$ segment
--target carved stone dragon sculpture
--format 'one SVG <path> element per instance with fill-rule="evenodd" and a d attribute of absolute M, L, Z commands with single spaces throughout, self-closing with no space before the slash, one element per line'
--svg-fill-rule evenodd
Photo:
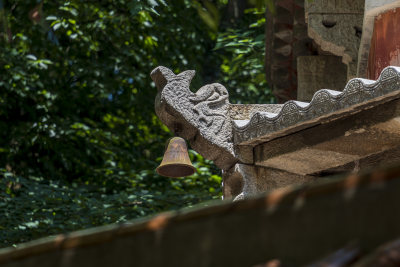
<path fill-rule="evenodd" d="M 151 77 L 159 90 L 155 102 L 156 114 L 169 129 L 179 136 L 188 140 L 192 147 L 206 158 L 214 161 L 219 168 L 226 170 L 232 167 L 237 161 L 233 153 L 232 126 L 228 115 L 229 109 L 229 97 L 227 89 L 220 84 L 216 83 L 203 86 L 195 93 L 190 91 L 190 83 L 195 74 L 195 71 L 189 70 L 176 75 L 172 71 L 165 67 L 160 66 L 151 71 Z"/>

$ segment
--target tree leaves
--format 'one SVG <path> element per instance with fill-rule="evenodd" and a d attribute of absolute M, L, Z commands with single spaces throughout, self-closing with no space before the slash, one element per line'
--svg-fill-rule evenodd
<path fill-rule="evenodd" d="M 264 45 L 265 41 L 264 28 L 265 21 L 264 14 L 255 8 L 245 10 L 244 15 L 241 20 L 238 29 L 228 28 L 224 31 L 219 32 L 214 50 L 217 51 L 223 51 L 220 55 L 222 62 L 220 69 L 222 73 L 222 78 L 221 82 L 230 89 L 230 99 L 232 103 L 273 103 L 274 99 L 265 81 L 264 68 Z"/>
<path fill-rule="evenodd" d="M 193 176 L 180 180 L 172 180 L 157 176 L 154 169 L 160 162 L 165 140 L 171 135 L 154 114 L 154 100 L 157 89 L 150 83 L 149 73 L 157 65 L 170 65 L 176 72 L 183 71 L 188 64 L 197 69 L 199 74 L 195 86 L 203 85 L 201 73 L 205 63 L 204 56 L 215 44 L 209 37 L 209 30 L 206 25 L 198 25 L 198 12 L 190 3 L 182 5 L 182 1 L 169 1 L 168 5 L 163 1 L 122 1 L 102 2 L 101 1 L 52 1 L 42 4 L 42 20 L 34 23 L 26 17 L 33 7 L 29 2 L 6 1 L 7 19 L 12 27 L 13 43 L 1 40 L 0 61 L 7 64 L 0 64 L 0 169 L 0 202 L 8 207 L 0 210 L 0 228 L 8 230 L 0 236 L 1 247 L 47 235 L 115 222 L 119 222 L 165 210 L 179 208 L 210 199 L 219 198 L 221 193 L 219 171 L 197 154 L 191 154 L 200 171 Z M 15 11 L 9 11 L 15 4 Z"/>

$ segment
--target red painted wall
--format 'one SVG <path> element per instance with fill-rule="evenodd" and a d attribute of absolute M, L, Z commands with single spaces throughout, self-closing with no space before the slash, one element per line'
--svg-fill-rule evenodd
<path fill-rule="evenodd" d="M 376 80 L 379 76 L 382 69 L 390 65 L 395 66 L 400 66 L 400 8 L 390 10 L 376 17 L 374 24 L 374 30 L 371 42 L 368 64 L 368 78 Z"/>

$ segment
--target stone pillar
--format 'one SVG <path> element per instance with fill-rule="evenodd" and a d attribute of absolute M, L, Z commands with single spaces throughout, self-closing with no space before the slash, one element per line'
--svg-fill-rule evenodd
<path fill-rule="evenodd" d="M 268 10 L 265 14 L 266 21 L 265 28 L 265 48 L 266 53 L 265 58 L 266 78 L 278 102 L 283 103 L 296 97 L 297 83 L 297 79 L 296 60 L 297 56 L 312 54 L 312 41 L 307 34 L 307 28 L 304 17 L 304 0 L 273 0 L 275 8 L 275 13 Z"/>
<path fill-rule="evenodd" d="M 364 0 L 315 0 L 313 1 L 305 1 L 306 21 L 308 25 L 308 35 L 324 50 L 342 58 L 342 62 L 348 65 L 348 71 L 347 80 L 356 77 L 358 50 L 362 33 L 362 29 L 364 9 Z"/>
<path fill-rule="evenodd" d="M 341 58 L 336 56 L 302 56 L 297 58 L 298 84 L 297 99 L 300 101 L 311 101 L 312 98 L 315 92 L 321 89 L 330 89 L 340 91 L 344 90 L 347 80 L 347 69 L 346 65 L 342 63 Z"/>
<path fill-rule="evenodd" d="M 224 170 L 222 171 L 223 185 L 222 191 L 223 193 L 223 199 L 232 199 L 239 195 L 243 190 L 243 178 L 241 173 L 239 169 L 239 164 L 235 164 L 235 166 L 230 169 L 226 171 Z"/>

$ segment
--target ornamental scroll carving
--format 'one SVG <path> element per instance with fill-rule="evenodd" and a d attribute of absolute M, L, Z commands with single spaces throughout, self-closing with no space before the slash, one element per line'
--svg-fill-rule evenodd
<path fill-rule="evenodd" d="M 196 93 L 190 92 L 190 83 L 195 74 L 195 71 L 189 70 L 176 75 L 172 71 L 165 67 L 159 66 L 151 72 L 151 77 L 155 83 L 158 89 L 155 106 L 157 115 L 168 128 L 176 134 L 188 140 L 192 147 L 206 158 L 214 161 L 219 168 L 226 170 L 233 166 L 238 160 L 234 157 L 232 138 L 232 128 L 231 121 L 228 114 L 229 110 L 229 95 L 227 89 L 220 84 L 215 83 L 203 86 Z"/>
<path fill-rule="evenodd" d="M 196 92 L 194 96 L 188 98 L 194 105 L 193 110 L 198 116 L 198 124 L 204 123 L 206 127 L 209 127 L 212 132 L 216 135 L 220 134 L 223 127 L 227 118 L 227 112 L 226 105 L 229 97 L 228 92 L 226 88 L 220 84 L 214 83 L 215 84 L 207 85 L 202 87 Z"/>
<path fill-rule="evenodd" d="M 389 66 L 385 68 L 377 81 L 356 78 L 349 81 L 342 92 L 325 89 L 321 89 L 315 93 L 310 103 L 295 101 L 289 101 L 285 103 L 279 113 L 273 114 L 262 112 L 257 112 L 244 124 L 239 125 L 234 123 L 233 126 L 235 144 L 242 143 L 274 133 L 284 129 L 334 112 L 339 110 L 348 108 L 390 93 L 399 90 L 400 86 L 400 67 Z"/>

